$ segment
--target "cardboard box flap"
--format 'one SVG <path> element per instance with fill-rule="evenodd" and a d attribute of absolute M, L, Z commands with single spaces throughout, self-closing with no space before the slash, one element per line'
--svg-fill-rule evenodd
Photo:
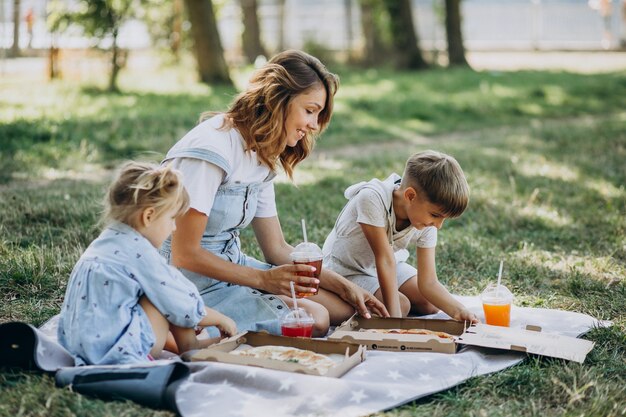
<path fill-rule="evenodd" d="M 466 327 L 466 323 L 450 320 L 414 318 L 391 318 L 373 317 L 368 319 L 355 315 L 334 330 L 328 338 L 332 340 L 342 340 L 350 342 L 364 344 L 371 350 L 405 351 L 410 352 L 427 352 L 456 353 L 457 345 L 454 339 L 445 339 L 435 335 L 387 333 L 379 333 L 367 330 L 374 329 L 423 329 L 438 332 L 444 332 L 454 337 L 462 335 Z"/>
<path fill-rule="evenodd" d="M 480 323 L 472 325 L 456 340 L 460 343 L 470 345 L 518 351 L 570 360 L 582 363 L 589 352 L 595 344 L 590 341 L 553 333 L 541 332 L 541 328 L 534 326 L 529 326 L 525 329 L 493 326 Z"/>
<path fill-rule="evenodd" d="M 339 377 L 365 359 L 365 346 L 346 342 L 276 336 L 261 332 L 245 332 L 223 340 L 219 343 L 194 352 L 190 359 L 192 361 L 212 361 L 260 367 L 284 371 L 331 377 Z M 241 345 L 260 346 L 274 345 L 292 347 L 327 355 L 343 355 L 344 359 L 324 373 L 295 362 L 259 358 L 248 356 L 236 356 L 229 353 Z"/>

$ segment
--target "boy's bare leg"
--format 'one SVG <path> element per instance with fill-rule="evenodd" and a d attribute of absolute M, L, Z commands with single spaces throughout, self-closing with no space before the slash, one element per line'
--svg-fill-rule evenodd
<path fill-rule="evenodd" d="M 440 311 L 440 310 L 428 301 L 424 297 L 419 290 L 417 280 L 417 276 L 414 276 L 406 281 L 398 290 L 407 297 L 410 302 L 411 311 L 418 315 L 434 314 Z"/>
<path fill-rule="evenodd" d="M 328 332 L 330 323 L 328 310 L 321 304 L 308 299 L 303 298 L 298 300 L 298 307 L 303 309 L 314 318 L 313 337 L 324 337 Z M 293 308 L 293 301 L 290 297 L 284 296 L 278 296 L 291 308 Z"/>
<path fill-rule="evenodd" d="M 411 306 L 411 304 L 408 298 L 400 291 L 399 293 L 399 297 L 401 312 L 403 317 L 407 316 L 410 310 Z M 379 300 L 384 303 L 383 295 L 382 294 L 382 290 L 379 288 L 374 294 L 375 297 Z"/>

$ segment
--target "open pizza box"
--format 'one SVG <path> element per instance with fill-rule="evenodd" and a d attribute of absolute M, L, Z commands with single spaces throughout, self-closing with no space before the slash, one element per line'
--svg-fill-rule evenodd
<path fill-rule="evenodd" d="M 262 332 L 248 331 L 223 340 L 219 343 L 196 351 L 190 357 L 190 361 L 209 361 L 254 366 L 290 372 L 302 373 L 312 375 L 331 377 L 339 377 L 355 366 L 365 360 L 366 346 L 348 342 L 323 340 L 306 338 L 277 336 Z M 291 347 L 323 355 L 335 363 L 327 370 L 318 368 L 306 366 L 294 359 L 281 360 L 260 358 L 251 356 L 238 356 L 230 352 L 261 346 Z"/>
<path fill-rule="evenodd" d="M 525 329 L 504 327 L 481 324 L 471 324 L 452 320 L 409 318 L 383 318 L 375 317 L 370 319 L 354 316 L 335 329 L 328 339 L 364 344 L 369 349 L 396 351 L 423 352 L 456 353 L 461 345 L 468 345 L 518 351 L 570 360 L 582 363 L 595 344 L 590 341 L 562 335 L 555 333 L 542 332 L 540 327 L 528 325 Z M 423 329 L 433 332 L 433 334 L 416 334 L 376 333 L 373 329 Z M 436 332 L 446 332 L 450 337 L 445 337 Z"/>

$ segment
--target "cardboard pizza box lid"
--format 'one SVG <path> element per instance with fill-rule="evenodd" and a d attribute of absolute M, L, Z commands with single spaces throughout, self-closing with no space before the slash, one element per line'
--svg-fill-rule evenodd
<path fill-rule="evenodd" d="M 413 352 L 420 351 L 424 352 L 457 353 L 460 344 L 517 351 L 570 360 L 582 363 L 595 344 L 590 341 L 551 332 L 542 332 L 539 326 L 528 325 L 525 329 L 494 326 L 480 323 L 471 325 L 466 322 L 460 322 L 452 320 L 413 318 L 387 318 L 375 317 L 368 319 L 355 315 L 338 327 L 329 339 L 347 341 L 366 345 L 368 349 Z M 406 334 L 386 334 L 367 332 L 367 329 L 397 329 L 422 329 L 445 332 L 453 336 L 453 340 L 424 335 Z"/>
<path fill-rule="evenodd" d="M 443 339 L 434 335 L 398 334 L 389 334 L 368 332 L 367 329 L 422 329 L 445 332 L 453 336 L 459 336 L 464 332 L 466 324 L 452 320 L 413 318 L 391 318 L 373 317 L 368 319 L 355 315 L 337 327 L 328 338 L 332 340 L 339 340 L 366 345 L 368 349 L 373 350 L 403 351 L 410 352 L 425 352 L 456 353 L 457 345 L 454 339 Z"/>
<path fill-rule="evenodd" d="M 275 336 L 264 332 L 258 332 L 248 331 L 223 340 L 219 343 L 196 351 L 190 357 L 190 361 L 211 361 L 259 367 L 283 371 L 330 377 L 339 377 L 355 366 L 365 360 L 366 352 L 365 346 L 347 342 L 296 337 Z M 254 347 L 270 345 L 275 346 L 284 346 L 307 350 L 326 355 L 337 354 L 344 356 L 343 360 L 323 374 L 318 370 L 309 368 L 298 363 L 234 355 L 228 353 L 243 344 L 247 344 Z"/>
<path fill-rule="evenodd" d="M 564 359 L 582 363 L 587 355 L 594 346 L 594 342 L 550 332 L 542 332 L 540 327 L 529 325 L 526 329 L 495 326 L 480 323 L 471 325 L 461 336 L 456 337 L 457 342 L 468 345 L 518 351 L 534 354 Z"/>

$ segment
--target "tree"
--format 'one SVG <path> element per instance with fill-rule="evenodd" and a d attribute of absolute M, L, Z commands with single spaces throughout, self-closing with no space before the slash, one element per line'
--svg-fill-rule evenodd
<path fill-rule="evenodd" d="M 465 55 L 461 25 L 460 0 L 445 0 L 445 22 L 448 51 L 449 66 L 468 66 L 468 65 Z"/>
<path fill-rule="evenodd" d="M 179 61 L 181 48 L 189 46 L 183 43 L 184 38 L 183 34 L 184 6 L 183 0 L 173 0 L 169 1 L 157 0 L 141 0 L 144 8 L 143 20 L 145 23 L 153 44 L 164 51 L 171 53 L 171 57 L 176 62 Z"/>
<path fill-rule="evenodd" d="M 111 41 L 110 52 L 110 61 L 111 67 L 108 86 L 110 92 L 119 91 L 117 84 L 117 78 L 126 61 L 127 55 L 126 51 L 121 51 L 118 45 L 119 32 L 122 25 L 136 14 L 137 0 L 78 0 L 75 4 L 75 8 L 69 9 L 64 1 L 59 0 L 51 2 L 50 19 L 52 31 L 61 31 L 73 24 L 82 27 L 85 34 L 97 40 L 100 47 L 106 39 Z"/>
<path fill-rule="evenodd" d="M 285 30 L 284 32 L 285 22 L 286 6 L 285 4 L 286 0 L 277 0 L 278 14 L 278 39 L 277 46 L 278 52 L 285 50 Z"/>
<path fill-rule="evenodd" d="M 212 0 L 185 0 L 189 19 L 191 26 L 191 32 L 194 43 L 194 50 L 198 66 L 199 74 L 201 81 L 207 84 L 215 83 L 219 84 L 232 85 L 219 34 L 215 15 Z"/>
<path fill-rule="evenodd" d="M 240 0 L 243 18 L 242 20 L 244 28 L 242 34 L 242 45 L 244 54 L 250 63 L 254 62 L 256 58 L 260 55 L 266 56 L 267 55 L 261 41 L 260 27 L 257 10 L 257 0 Z"/>
<path fill-rule="evenodd" d="M 388 25 L 388 16 L 382 3 L 381 0 L 360 0 L 359 2 L 361 13 L 361 24 L 365 42 L 364 49 L 363 60 L 364 64 L 369 65 L 377 64 L 384 60 L 389 52 L 389 46 L 385 41 L 384 37 L 385 29 Z"/>
<path fill-rule="evenodd" d="M 13 5 L 13 41 L 11 49 L 11 56 L 18 57 L 20 54 L 19 42 L 20 26 L 21 21 L 20 16 L 21 3 L 20 0 L 14 0 Z M 3 6 L 3 4 L 0 5 Z"/>
<path fill-rule="evenodd" d="M 428 68 L 428 64 L 423 58 L 413 20 L 412 10 L 410 0 L 383 0 L 384 4 L 389 15 L 390 31 L 394 48 L 396 66 L 400 69 L 423 69 Z"/>

